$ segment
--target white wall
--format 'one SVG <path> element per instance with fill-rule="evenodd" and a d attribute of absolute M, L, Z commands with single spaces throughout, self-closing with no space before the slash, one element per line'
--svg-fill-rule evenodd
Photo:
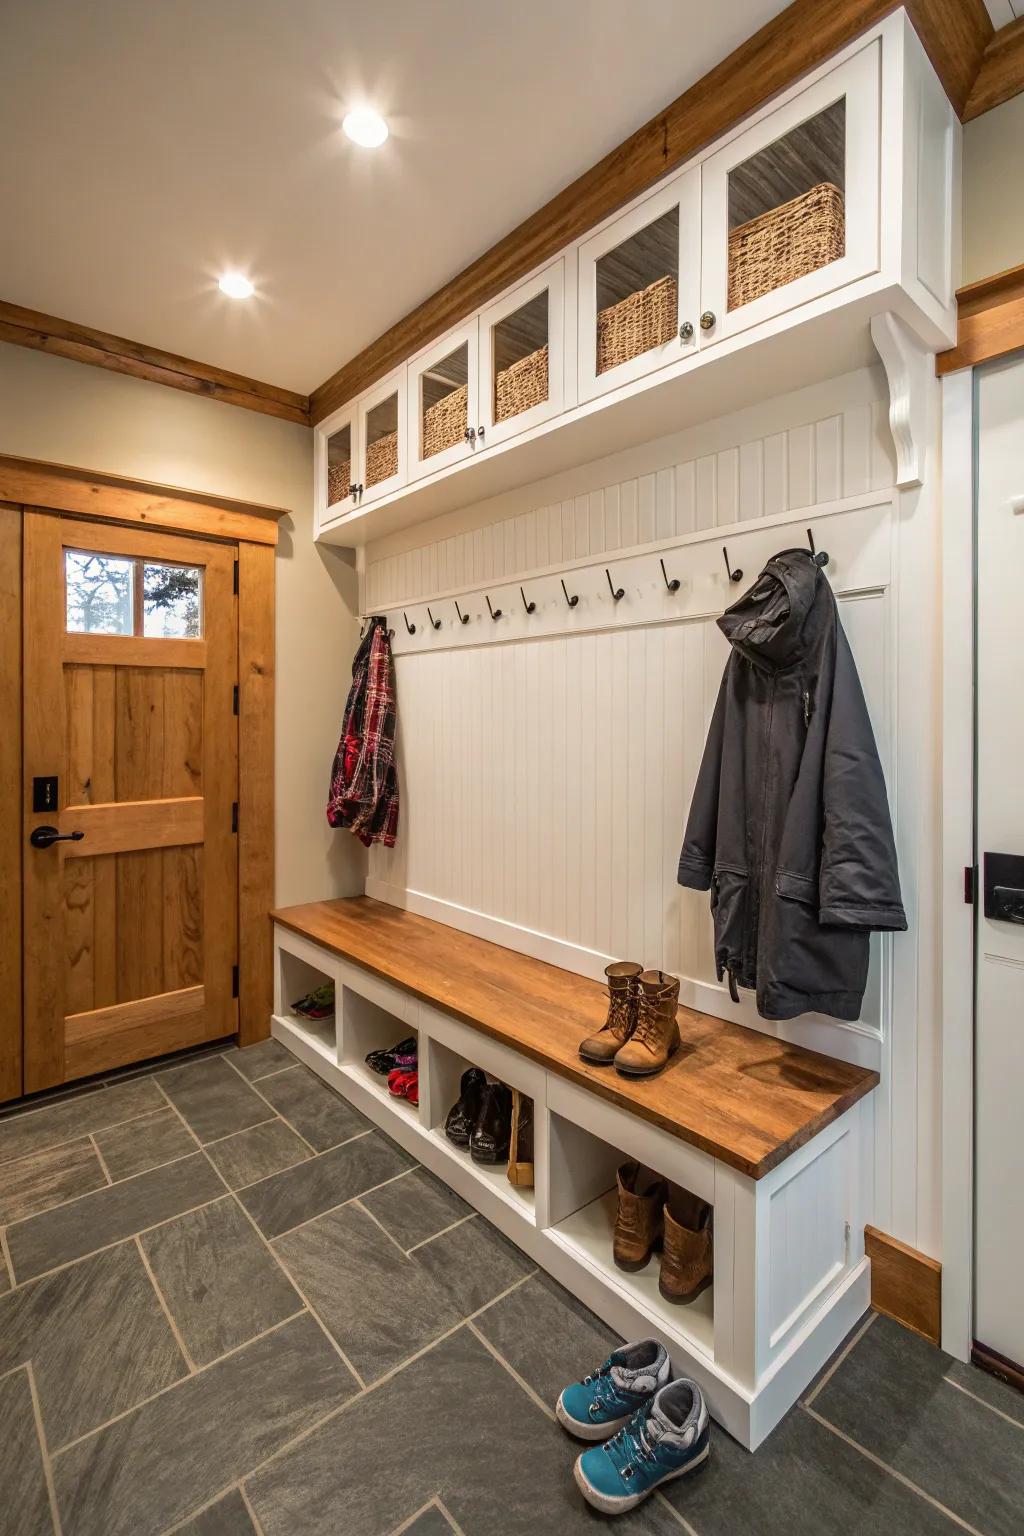
<path fill-rule="evenodd" d="M 663 966 L 681 975 L 685 1002 L 881 1070 L 884 1083 L 875 1098 L 876 1185 L 872 1221 L 917 1247 L 939 1251 L 937 1010 L 925 978 L 935 961 L 934 915 L 922 895 L 937 815 L 931 759 L 930 631 L 919 610 L 928 604 L 936 505 L 925 494 L 897 492 L 885 376 L 873 368 L 806 389 L 451 514 L 367 546 L 363 584 L 365 611 L 388 612 L 396 631 L 402 817 L 397 847 L 371 852 L 369 892 L 593 976 L 610 956 Z M 675 869 L 687 808 L 726 651 L 713 619 L 777 548 L 805 542 L 808 522 L 833 557 L 829 568 L 865 688 L 889 786 L 911 933 L 872 939 L 872 969 L 859 1026 L 810 1017 L 779 1027 L 758 1019 L 748 994 L 737 1008 L 714 976 L 707 897 L 679 889 Z M 746 578 L 734 588 L 723 580 L 722 541 Z M 684 582 L 676 599 L 665 596 L 658 561 Z M 629 598 L 615 606 L 606 591 L 605 563 Z M 558 582 L 563 572 L 582 601 L 570 613 Z M 488 588 L 506 616 L 492 624 L 484 601 Z M 473 619 L 464 628 L 455 621 L 454 595 Z M 428 599 L 443 628 L 434 633 L 426 620 Z M 524 615 L 519 581 L 538 608 Z M 401 621 L 403 606 L 418 628 L 409 638 Z"/>
<path fill-rule="evenodd" d="M 324 813 L 330 768 L 350 677 L 351 658 L 357 640 L 355 571 L 351 557 L 312 542 L 312 447 L 308 428 L 77 363 L 0 343 L 0 452 L 287 507 L 291 515 L 282 521 L 277 556 L 277 628 L 276 809 L 277 903 L 284 904 L 360 891 L 365 857 L 353 839 L 328 828 Z"/>
<path fill-rule="evenodd" d="M 963 131 L 964 224 L 964 283 L 969 283 L 1024 263 L 1024 159 L 1021 152 L 1024 141 L 1024 93 L 966 124 Z"/>

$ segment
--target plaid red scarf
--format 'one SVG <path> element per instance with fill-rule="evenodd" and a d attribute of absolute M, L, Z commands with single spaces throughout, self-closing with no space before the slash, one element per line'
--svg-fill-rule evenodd
<path fill-rule="evenodd" d="M 353 660 L 352 683 L 346 706 L 341 737 L 333 765 L 326 817 L 332 827 L 349 829 L 368 847 L 375 842 L 393 848 L 398 826 L 399 798 L 394 756 L 396 708 L 392 658 L 385 617 L 374 616 Z"/>

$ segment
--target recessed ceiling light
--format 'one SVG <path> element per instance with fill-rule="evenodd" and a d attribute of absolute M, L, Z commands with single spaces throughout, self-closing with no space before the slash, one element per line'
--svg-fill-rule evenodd
<path fill-rule="evenodd" d="M 362 147 L 373 148 L 378 147 L 385 142 L 389 134 L 388 125 L 380 114 L 368 108 L 361 108 L 348 112 L 343 121 L 343 130 L 351 140 Z"/>
<path fill-rule="evenodd" d="M 253 283 L 241 273 L 235 272 L 226 272 L 219 279 L 218 286 L 221 292 L 228 296 L 238 299 L 244 299 L 252 296 L 254 289 Z"/>

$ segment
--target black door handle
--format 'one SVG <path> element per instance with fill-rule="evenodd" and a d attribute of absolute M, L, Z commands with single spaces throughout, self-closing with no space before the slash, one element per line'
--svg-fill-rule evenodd
<path fill-rule="evenodd" d="M 85 835 L 80 829 L 67 834 L 60 834 L 57 828 L 48 825 L 44 825 L 34 829 L 30 835 L 29 841 L 34 848 L 45 849 L 60 841 L 81 841 Z"/>

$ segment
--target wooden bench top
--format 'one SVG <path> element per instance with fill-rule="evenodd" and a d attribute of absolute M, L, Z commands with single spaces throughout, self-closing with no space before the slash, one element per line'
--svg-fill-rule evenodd
<path fill-rule="evenodd" d="M 604 1022 L 608 995 L 602 986 L 570 972 L 370 898 L 363 897 L 292 906 L 273 913 L 276 922 L 520 1052 L 548 1068 L 689 1143 L 758 1180 L 876 1086 L 878 1074 L 683 1006 L 678 1013 L 683 1045 L 661 1075 L 638 1082 L 583 1062 L 578 1055 L 579 1042 Z"/>

